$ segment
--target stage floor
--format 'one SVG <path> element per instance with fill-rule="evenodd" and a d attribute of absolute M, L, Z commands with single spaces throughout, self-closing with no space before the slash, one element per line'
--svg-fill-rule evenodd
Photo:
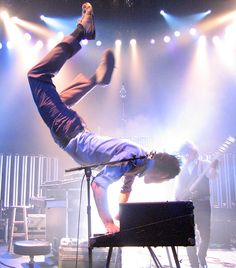
<path fill-rule="evenodd" d="M 147 248 L 135 247 L 130 248 L 126 247 L 122 249 L 122 265 L 117 265 L 116 268 L 122 267 L 123 268 L 151 268 L 155 267 L 154 263 L 149 252 Z M 236 249 L 209 249 L 207 258 L 208 268 L 221 268 L 225 267 L 236 268 Z M 21 256 L 7 252 L 7 246 L 1 243 L 0 248 L 0 267 L 2 268 L 6 267 L 15 268 L 29 267 L 27 263 L 29 260 L 29 256 Z M 173 260 L 171 248 L 162 247 L 153 248 L 153 249 L 159 261 L 164 268 L 171 267 L 176 267 L 174 260 Z M 49 268 L 47 267 L 55 268 L 59 267 L 55 262 L 51 256 L 35 256 L 35 268 Z M 177 247 L 178 258 L 180 261 L 180 266 L 184 268 L 188 268 L 190 267 L 186 253 L 185 247 Z M 65 267 L 61 267 L 59 268 L 64 268 L 71 267 L 76 268 L 75 265 L 69 266 L 65 265 Z M 78 268 L 85 267 L 78 264 Z M 115 267 L 111 263 L 111 268 Z M 97 265 L 92 265 L 96 268 Z"/>

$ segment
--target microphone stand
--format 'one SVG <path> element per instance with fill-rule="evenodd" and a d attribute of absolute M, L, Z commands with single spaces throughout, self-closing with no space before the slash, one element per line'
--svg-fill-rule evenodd
<path fill-rule="evenodd" d="M 91 237 L 91 231 L 92 227 L 91 222 L 91 210 L 90 191 L 90 184 L 92 173 L 92 168 L 97 168 L 95 167 L 110 165 L 114 165 L 126 162 L 131 161 L 142 159 L 146 159 L 148 158 L 147 154 L 146 156 L 142 156 L 138 157 L 134 156 L 132 158 L 124 159 L 116 161 L 105 162 L 98 164 L 84 166 L 68 169 L 64 171 L 67 172 L 71 172 L 83 170 L 85 171 L 85 175 L 87 180 L 87 214 L 88 234 L 88 254 L 89 264 L 89 268 L 92 268 L 93 259 L 92 256 L 92 249 L 89 245 L 89 241 Z"/>

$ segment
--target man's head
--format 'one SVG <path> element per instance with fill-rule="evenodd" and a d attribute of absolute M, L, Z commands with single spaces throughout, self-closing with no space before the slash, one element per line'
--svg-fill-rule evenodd
<path fill-rule="evenodd" d="M 148 168 L 145 173 L 144 178 L 144 182 L 147 183 L 159 183 L 173 178 L 180 173 L 180 163 L 179 159 L 175 156 L 165 153 L 156 153 L 152 155 L 152 156 L 148 161 Z"/>
<path fill-rule="evenodd" d="M 183 144 L 182 145 L 179 150 L 179 154 L 184 158 L 186 162 L 191 162 L 193 161 L 199 157 L 199 153 L 197 148 L 195 144 L 192 142 L 188 141 Z"/>

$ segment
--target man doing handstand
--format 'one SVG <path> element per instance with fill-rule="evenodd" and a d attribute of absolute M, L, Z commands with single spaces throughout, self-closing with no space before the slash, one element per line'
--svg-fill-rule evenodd
<path fill-rule="evenodd" d="M 174 156 L 164 153 L 154 153 L 150 158 L 145 150 L 129 141 L 120 139 L 99 136 L 88 130 L 83 120 L 76 112 L 69 108 L 77 102 L 97 85 L 106 85 L 110 83 L 115 63 L 113 54 L 110 50 L 106 50 L 103 55 L 100 63 L 94 75 L 89 79 L 80 73 L 69 86 L 60 93 L 57 93 L 56 88 L 52 81 L 53 77 L 62 67 L 66 61 L 74 55 L 81 49 L 80 42 L 83 39 L 91 40 L 95 38 L 95 30 L 93 9 L 90 3 L 85 3 L 82 7 L 82 16 L 74 32 L 67 36 L 58 44 L 35 66 L 28 73 L 28 78 L 34 101 L 42 118 L 50 130 L 55 142 L 77 162 L 81 165 L 89 165 L 134 158 L 134 160 L 127 161 L 117 165 L 107 165 L 96 175 L 91 184 L 97 209 L 103 223 L 108 233 L 114 233 L 119 231 L 119 227 L 115 225 L 108 208 L 107 189 L 109 185 L 124 176 L 124 182 L 120 196 L 120 202 L 127 202 L 131 191 L 131 186 L 135 177 L 144 175 L 144 179 L 145 183 L 158 183 L 175 177 L 180 171 L 178 159 Z"/>

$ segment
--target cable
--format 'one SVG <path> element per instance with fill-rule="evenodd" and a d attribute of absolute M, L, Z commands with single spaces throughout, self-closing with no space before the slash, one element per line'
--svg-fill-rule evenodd
<path fill-rule="evenodd" d="M 0 264 L 6 267 L 11 268 L 18 268 L 14 266 L 8 266 L 10 265 L 4 264 L 4 263 L 0 261 Z"/>

